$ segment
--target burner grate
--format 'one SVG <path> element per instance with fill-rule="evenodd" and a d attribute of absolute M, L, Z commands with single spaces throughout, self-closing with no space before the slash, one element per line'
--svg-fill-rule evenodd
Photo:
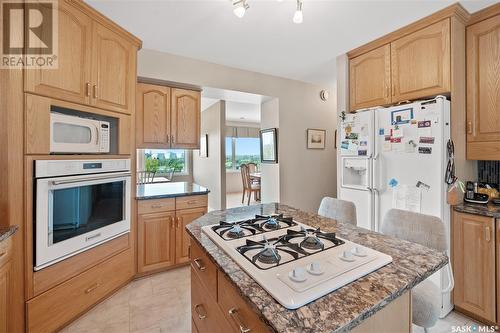
<path fill-rule="evenodd" d="M 255 215 L 255 218 L 251 219 L 233 222 L 220 221 L 219 225 L 213 226 L 212 230 L 218 234 L 223 240 L 231 240 L 251 236 L 281 229 L 288 228 L 297 225 L 291 217 L 284 217 L 283 214 L 274 214 L 272 215 Z"/>

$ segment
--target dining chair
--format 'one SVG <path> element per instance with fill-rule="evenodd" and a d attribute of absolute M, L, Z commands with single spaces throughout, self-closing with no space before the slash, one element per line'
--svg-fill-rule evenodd
<path fill-rule="evenodd" d="M 260 184 L 257 184 L 253 183 L 250 177 L 250 174 L 248 165 L 244 164 L 243 163 L 240 167 L 241 175 L 242 177 L 243 189 L 242 204 L 245 200 L 245 194 L 248 193 L 248 200 L 247 205 L 250 205 L 250 202 L 252 193 L 254 193 L 254 197 L 256 201 L 260 201 L 260 191 L 261 189 Z"/>
<path fill-rule="evenodd" d="M 438 217 L 407 211 L 396 209 L 390 209 L 385 216 L 380 229 L 381 233 L 412 242 L 434 249 L 440 252 L 445 252 L 448 246 L 444 223 Z M 448 275 L 448 286 L 441 290 L 438 286 L 428 279 L 425 280 L 412 289 L 412 320 L 414 324 L 423 327 L 425 332 L 436 324 L 440 314 L 441 294 L 450 292 L 454 286 L 454 277 L 450 261 L 446 267 L 446 272 Z"/>
<path fill-rule="evenodd" d="M 356 213 L 356 208 L 353 202 L 338 199 L 330 197 L 324 197 L 321 202 L 318 211 L 318 215 L 334 219 L 341 223 L 345 223 L 355 225 L 357 224 Z"/>
<path fill-rule="evenodd" d="M 137 174 L 137 184 L 144 184 L 153 183 L 156 172 L 154 171 L 138 171 Z"/>
<path fill-rule="evenodd" d="M 260 184 L 261 181 L 259 177 L 252 177 L 251 174 L 258 172 L 257 165 L 257 164 L 256 164 L 252 162 L 245 164 L 248 166 L 251 180 L 254 184 Z"/>

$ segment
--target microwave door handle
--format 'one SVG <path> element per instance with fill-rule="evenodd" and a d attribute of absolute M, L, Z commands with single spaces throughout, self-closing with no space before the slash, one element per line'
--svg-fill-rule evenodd
<path fill-rule="evenodd" d="M 125 173 L 121 174 L 117 174 L 104 176 L 98 176 L 85 178 L 71 179 L 61 180 L 57 180 L 51 181 L 52 185 L 60 185 L 67 184 L 80 183 L 84 183 L 90 181 L 119 178 L 131 176 L 131 173 Z"/>

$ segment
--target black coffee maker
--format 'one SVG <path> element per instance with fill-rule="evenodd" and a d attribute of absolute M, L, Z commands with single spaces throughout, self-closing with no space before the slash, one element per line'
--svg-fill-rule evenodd
<path fill-rule="evenodd" d="M 477 193 L 477 187 L 478 187 L 477 183 L 471 182 L 472 181 L 467 181 L 466 186 L 466 188 L 464 196 L 464 201 L 466 202 L 480 204 L 487 204 L 489 200 L 489 196 L 486 194 Z"/>

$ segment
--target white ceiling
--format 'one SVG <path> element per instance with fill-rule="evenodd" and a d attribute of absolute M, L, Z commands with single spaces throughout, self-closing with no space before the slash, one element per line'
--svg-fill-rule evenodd
<path fill-rule="evenodd" d="M 241 20 L 233 14 L 231 1 L 227 0 L 85 0 L 91 5 L 143 40 L 143 47 L 229 66 L 318 84 L 331 87 L 335 80 L 335 60 L 336 56 L 454 3 L 454 0 L 422 0 L 418 1 L 396 0 L 385 1 L 371 0 L 360 1 L 318 0 L 303 0 L 304 23 L 298 25 L 293 23 L 292 18 L 295 8 L 295 0 L 282 1 L 270 0 L 248 0 L 250 8 Z M 498 1 L 492 0 L 460 1 L 468 11 L 473 12 Z"/>
<path fill-rule="evenodd" d="M 261 113 L 261 105 L 259 104 L 243 103 L 230 101 L 226 101 L 226 122 L 232 122 L 255 123 L 260 123 Z"/>

